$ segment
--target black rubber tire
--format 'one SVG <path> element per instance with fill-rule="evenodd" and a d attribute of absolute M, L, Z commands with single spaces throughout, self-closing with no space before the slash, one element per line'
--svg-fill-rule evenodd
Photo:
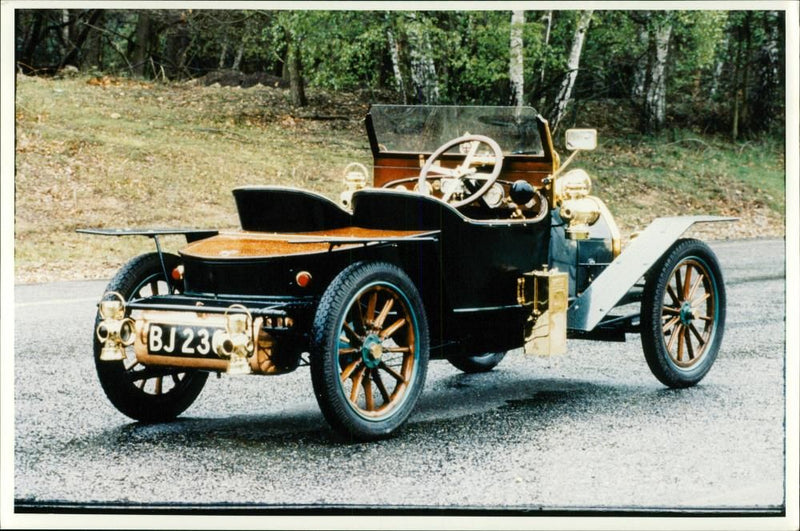
<path fill-rule="evenodd" d="M 313 388 L 320 408 L 326 420 L 336 432 L 348 438 L 364 441 L 381 439 L 392 435 L 409 417 L 424 386 L 429 356 L 429 336 L 427 319 L 418 290 L 406 274 L 397 266 L 381 262 L 359 262 L 349 266 L 337 275 L 322 296 L 312 325 L 310 366 Z M 360 297 L 371 289 L 380 289 L 396 294 L 405 313 L 415 325 L 407 334 L 413 333 L 413 345 L 409 374 L 403 391 L 398 394 L 397 402 L 384 399 L 391 406 L 385 414 L 376 413 L 369 418 L 353 404 L 344 387 L 346 382 L 355 387 L 359 385 L 346 376 L 340 380 L 344 373 L 343 364 L 361 360 L 361 352 L 347 361 L 341 360 L 339 350 L 342 344 L 342 333 L 349 312 L 359 304 Z M 367 375 L 381 372 L 379 368 L 368 368 L 365 362 L 360 361 Z M 369 375 L 365 385 L 371 386 Z"/>
<path fill-rule="evenodd" d="M 705 243 L 694 239 L 682 239 L 675 242 L 651 269 L 646 277 L 641 306 L 641 339 L 645 358 L 654 376 L 665 385 L 672 388 L 682 388 L 695 385 L 707 374 L 716 359 L 723 336 L 726 310 L 726 297 L 721 269 L 715 254 Z M 681 300 L 681 290 L 671 286 L 672 294 L 666 288 L 681 267 L 701 272 L 708 280 L 697 285 L 710 295 L 706 300 L 713 300 L 713 305 L 705 301 L 705 310 L 708 324 L 701 334 L 696 326 L 692 334 L 688 325 L 683 328 L 678 327 L 684 321 L 683 313 L 675 314 L 681 305 L 691 307 L 688 301 L 675 300 L 674 294 Z M 681 354 L 671 355 L 670 344 L 675 342 L 671 337 L 677 331 L 678 348 L 683 341 L 688 352 L 697 355 L 681 365 Z M 688 349 L 693 339 L 701 348 L 699 354 Z M 701 322 L 690 315 L 684 318 L 692 325 Z M 670 319 L 675 320 L 675 328 L 670 329 L 669 334 L 663 329 L 669 327 Z M 671 315 L 664 310 L 668 305 L 673 307 Z M 700 343 L 698 336 L 706 337 L 706 342 Z"/>
<path fill-rule="evenodd" d="M 503 360 L 506 354 L 505 352 L 491 352 L 478 355 L 461 357 L 455 356 L 449 356 L 447 359 L 453 366 L 466 373 L 479 373 L 491 371 L 494 368 Z"/>
<path fill-rule="evenodd" d="M 160 422 L 172 420 L 188 408 L 195 400 L 203 388 L 208 376 L 207 372 L 183 369 L 177 370 L 150 368 L 137 363 L 126 367 L 126 361 L 104 361 L 99 359 L 102 345 L 94 333 L 101 318 L 98 311 L 93 332 L 95 367 L 102 387 L 109 400 L 120 412 L 135 420 L 145 422 Z M 127 301 L 155 280 L 162 279 L 162 289 L 166 292 L 161 263 L 157 253 L 139 255 L 121 268 L 108 284 L 106 291 L 113 291 L 118 293 Z M 170 382 L 172 387 L 160 394 L 151 394 L 147 389 L 148 381 L 160 378 L 163 385 L 166 375 L 170 375 Z M 169 254 L 163 254 L 167 271 L 174 269 L 179 264 L 179 257 Z M 136 380 L 143 383 L 141 388 L 135 385 L 133 378 L 138 371 L 146 370 L 149 377 Z M 136 359 L 130 351 L 129 358 Z"/>

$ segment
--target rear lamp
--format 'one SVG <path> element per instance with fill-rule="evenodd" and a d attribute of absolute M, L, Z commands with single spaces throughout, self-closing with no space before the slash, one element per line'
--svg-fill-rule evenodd
<path fill-rule="evenodd" d="M 184 267 L 183 265 L 179 265 L 173 269 L 171 273 L 171 276 L 173 280 L 179 281 L 183 280 L 184 276 Z"/>
<path fill-rule="evenodd" d="M 297 273 L 295 278 L 296 282 L 299 287 L 304 288 L 308 286 L 312 280 L 312 276 L 309 272 L 305 271 L 301 271 Z"/>

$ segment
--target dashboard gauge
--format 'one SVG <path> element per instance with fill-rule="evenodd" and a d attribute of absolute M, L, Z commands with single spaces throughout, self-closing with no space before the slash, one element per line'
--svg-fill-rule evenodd
<path fill-rule="evenodd" d="M 459 179 L 441 179 L 441 192 L 443 196 L 450 197 L 464 192 L 464 187 L 462 181 Z"/>
<path fill-rule="evenodd" d="M 421 186 L 420 188 L 420 183 L 415 184 L 413 190 L 424 195 L 430 195 L 432 191 L 431 185 L 427 181 L 423 181 Z"/>
<path fill-rule="evenodd" d="M 495 182 L 483 196 L 483 200 L 489 207 L 493 208 L 497 208 L 502 204 L 504 197 L 504 191 L 502 186 Z"/>

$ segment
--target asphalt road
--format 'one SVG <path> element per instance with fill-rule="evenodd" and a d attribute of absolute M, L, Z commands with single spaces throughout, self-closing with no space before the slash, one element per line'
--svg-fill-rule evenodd
<path fill-rule="evenodd" d="M 784 438 L 785 274 L 783 241 L 720 242 L 712 245 L 719 255 L 728 288 L 728 317 L 722 350 L 711 372 L 697 387 L 677 391 L 664 388 L 648 371 L 637 335 L 623 343 L 569 342 L 569 354 L 548 360 L 511 353 L 496 370 L 484 375 L 464 375 L 444 361 L 432 362 L 424 394 L 405 429 L 388 441 L 354 445 L 337 438 L 325 424 L 313 396 L 307 367 L 285 376 L 212 377 L 194 405 L 176 422 L 158 425 L 133 424 L 108 403 L 96 379 L 90 346 L 95 302 L 103 292 L 105 282 L 75 282 L 41 285 L 18 285 L 15 290 L 15 501 L 22 507 L 41 503 L 210 504 L 257 505 L 267 507 L 333 507 L 476 508 L 530 510 L 610 509 L 777 510 L 784 505 Z"/>

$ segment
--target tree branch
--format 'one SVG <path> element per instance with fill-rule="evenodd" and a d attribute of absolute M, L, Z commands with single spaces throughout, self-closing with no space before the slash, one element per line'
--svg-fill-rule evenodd
<path fill-rule="evenodd" d="M 133 67 L 125 53 L 123 53 L 117 45 L 109 35 L 113 35 L 125 39 L 126 41 L 130 41 L 130 39 L 116 32 L 95 26 L 87 22 L 86 25 L 100 32 L 107 41 L 110 46 L 121 56 L 128 66 L 129 70 L 133 75 Z"/>

